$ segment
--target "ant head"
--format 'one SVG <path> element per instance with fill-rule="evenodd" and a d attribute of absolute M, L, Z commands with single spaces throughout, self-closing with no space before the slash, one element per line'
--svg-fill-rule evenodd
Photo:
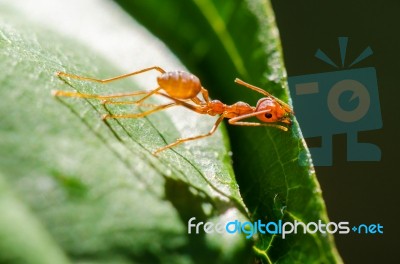
<path fill-rule="evenodd" d="M 284 105 L 283 105 L 273 98 L 269 97 L 264 97 L 259 100 L 256 107 L 256 112 L 262 112 L 262 113 L 256 116 L 260 121 L 268 123 L 275 123 L 279 122 L 291 125 L 291 122 L 290 115 L 292 111 L 288 106 Z"/>

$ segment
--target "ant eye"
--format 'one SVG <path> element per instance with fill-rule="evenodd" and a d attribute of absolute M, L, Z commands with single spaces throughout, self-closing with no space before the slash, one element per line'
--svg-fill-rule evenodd
<path fill-rule="evenodd" d="M 268 119 L 272 118 L 272 114 L 271 113 L 267 113 L 266 112 L 265 117 Z"/>

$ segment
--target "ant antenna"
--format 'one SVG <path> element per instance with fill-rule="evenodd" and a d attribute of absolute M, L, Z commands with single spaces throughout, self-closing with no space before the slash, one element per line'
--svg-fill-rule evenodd
<path fill-rule="evenodd" d="M 260 88 L 245 82 L 238 78 L 236 78 L 235 81 L 235 83 L 242 85 L 246 87 L 264 95 L 268 97 L 271 97 L 284 107 L 285 107 L 288 112 L 292 112 L 292 108 L 289 105 L 278 98 L 277 98 L 266 91 Z"/>

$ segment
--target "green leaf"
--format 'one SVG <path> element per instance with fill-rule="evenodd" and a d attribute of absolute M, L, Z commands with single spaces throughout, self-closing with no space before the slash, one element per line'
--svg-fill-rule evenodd
<path fill-rule="evenodd" d="M 158 1 L 152 0 L 144 2 L 117 0 L 127 11 L 168 45 L 190 69 L 194 73 L 201 78 L 205 87 L 210 90 L 212 97 L 220 99 L 229 104 L 239 100 L 255 104 L 261 95 L 235 85 L 233 81 L 236 76 L 257 86 L 261 86 L 278 97 L 286 100 L 289 94 L 283 62 L 279 37 L 272 9 L 268 0 L 226 1 L 197 0 L 187 1 Z M 290 132 L 283 132 L 273 128 L 229 127 L 229 133 L 232 144 L 234 167 L 244 201 L 250 212 L 252 220 L 289 221 L 299 220 L 305 223 L 321 220 L 328 223 L 326 210 L 314 169 L 297 122 L 295 120 Z M 254 251 L 264 263 L 332 263 L 341 262 L 331 235 L 317 233 L 313 235 L 291 235 L 285 239 L 275 235 L 261 235 L 255 238 Z"/>
<path fill-rule="evenodd" d="M 90 100 L 52 97 L 50 92 L 55 89 L 88 93 L 108 93 L 145 89 L 128 79 L 106 87 L 87 82 L 57 78 L 54 73 L 59 70 L 87 76 L 107 77 L 122 73 L 99 55 L 71 40 L 34 24 L 22 14 L 12 10 L 5 4 L 0 5 L 0 95 L 2 99 L 0 106 L 1 119 L 0 126 L 0 173 L 0 262 L 17 263 L 68 263 L 68 258 L 71 262 L 90 263 L 203 263 L 212 259 L 219 263 L 245 263 L 249 258 L 252 244 L 241 235 L 211 234 L 187 235 L 187 220 L 195 216 L 196 222 L 207 221 L 221 223 L 232 220 L 246 221 L 248 214 L 240 195 L 230 162 L 229 151 L 223 131 L 219 131 L 212 137 L 161 153 L 159 157 L 154 157 L 151 152 L 186 133 L 195 134 L 203 133 L 211 128 L 216 118 L 198 117 L 189 112 L 164 112 L 139 119 L 113 120 L 104 123 L 100 118 L 102 114 L 139 111 L 133 107 L 115 106 L 107 108 L 98 100 Z"/>
<path fill-rule="evenodd" d="M 61 263 L 70 263 L 61 250 L 48 234 L 42 225 L 23 203 L 16 198 L 5 181 L 3 175 L 0 175 L 0 207 L 1 211 L 0 218 L 0 249 L 1 255 L 0 260 L 4 263 Z M 35 238 L 34 240 L 28 238 Z"/>

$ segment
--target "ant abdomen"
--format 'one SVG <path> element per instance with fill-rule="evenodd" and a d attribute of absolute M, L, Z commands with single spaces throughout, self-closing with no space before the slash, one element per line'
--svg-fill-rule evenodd
<path fill-rule="evenodd" d="M 190 99 L 195 97 L 201 90 L 201 84 L 199 78 L 194 75 L 190 73 L 179 71 L 170 71 L 172 72 L 167 72 L 160 75 L 157 79 L 158 84 L 167 92 L 169 96 L 179 99 Z"/>

